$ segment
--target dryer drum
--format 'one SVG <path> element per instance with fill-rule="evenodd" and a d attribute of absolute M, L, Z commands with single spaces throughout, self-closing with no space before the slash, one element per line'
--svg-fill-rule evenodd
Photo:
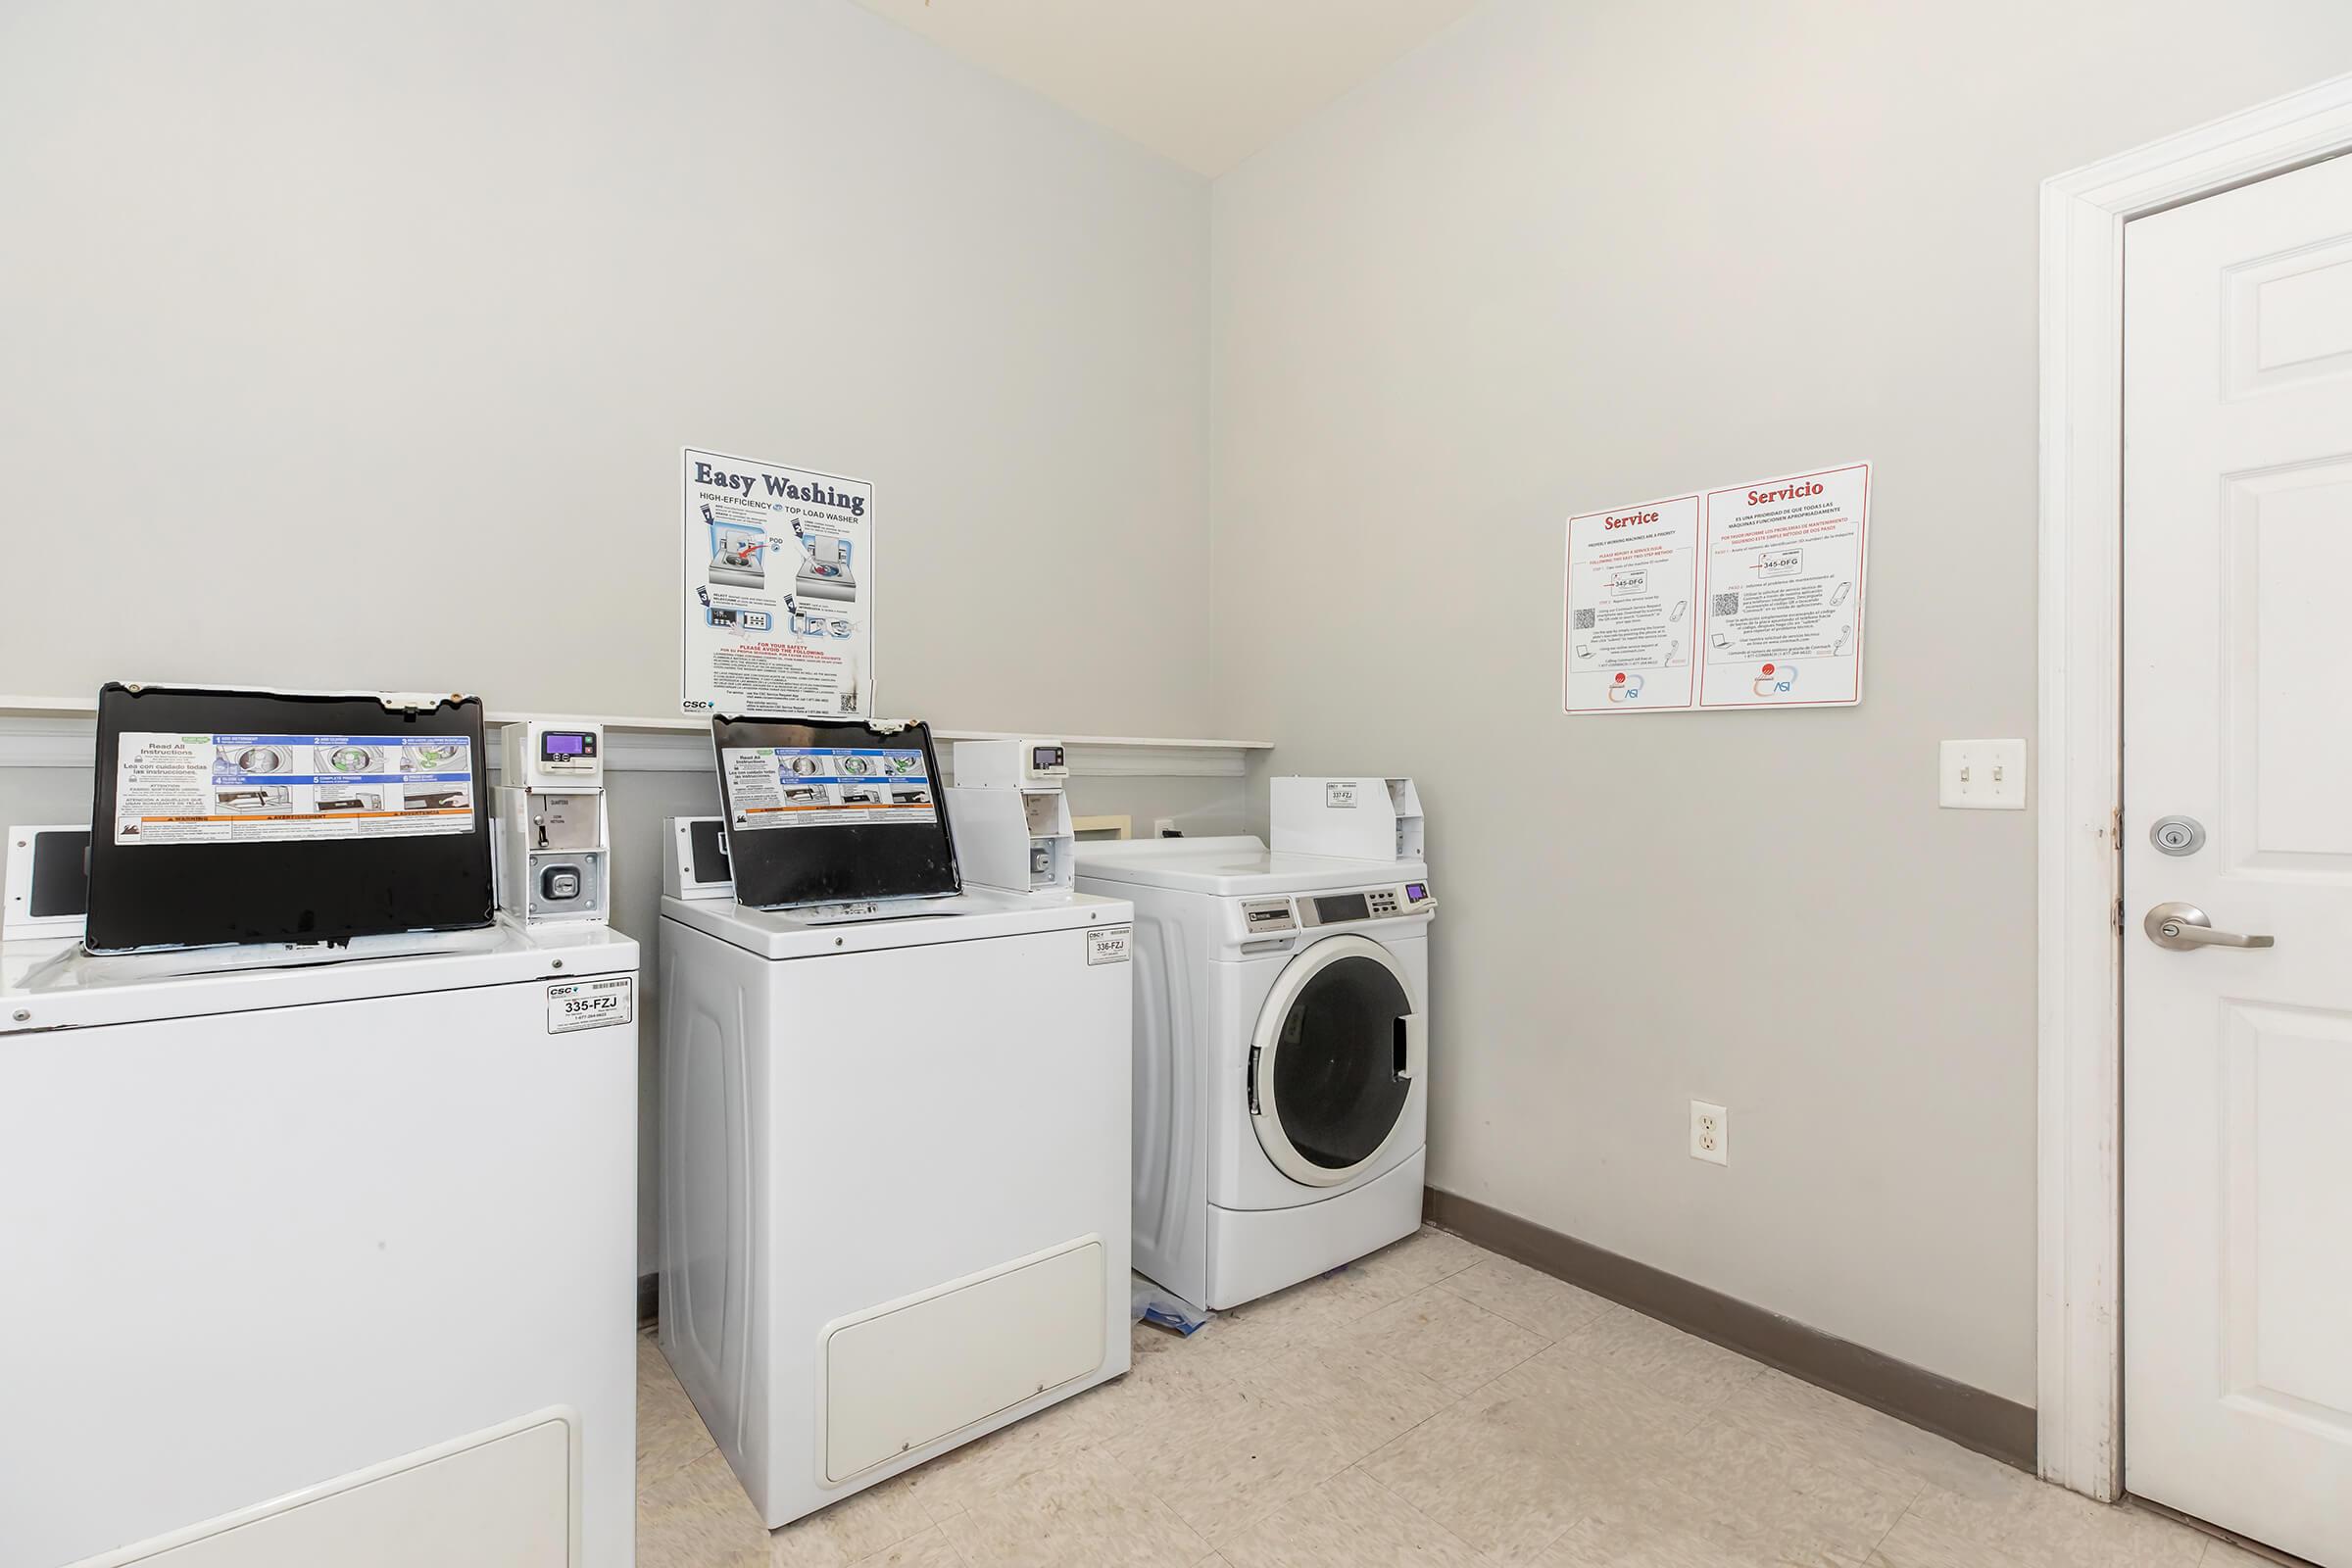
<path fill-rule="evenodd" d="M 1323 964 L 1298 988 L 1272 1040 L 1272 1058 L 1257 1074 L 1259 1139 L 1277 1137 L 1315 1168 L 1336 1173 L 1353 1169 L 1378 1154 L 1404 1112 L 1411 1090 L 1406 1045 L 1412 1003 L 1391 966 L 1371 956 L 1346 956 Z"/>

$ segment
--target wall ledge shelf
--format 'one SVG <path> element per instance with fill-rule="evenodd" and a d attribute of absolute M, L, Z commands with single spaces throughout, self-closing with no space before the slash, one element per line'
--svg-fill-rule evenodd
<path fill-rule="evenodd" d="M 1045 729 L 1014 732 L 934 727 L 934 738 L 950 751 L 956 740 L 1045 738 L 1059 740 L 1069 748 L 1071 774 L 1081 777 L 1246 777 L 1250 754 L 1271 750 L 1272 742 L 1247 740 L 1072 735 Z M 79 768 L 93 765 L 95 703 L 91 700 L 0 696 L 0 768 Z M 607 767 L 614 771 L 698 772 L 711 769 L 707 721 L 698 718 L 532 713 L 494 710 L 485 715 L 489 727 L 532 717 L 598 721 L 607 729 Z M 941 760 L 952 771 L 952 754 Z"/>

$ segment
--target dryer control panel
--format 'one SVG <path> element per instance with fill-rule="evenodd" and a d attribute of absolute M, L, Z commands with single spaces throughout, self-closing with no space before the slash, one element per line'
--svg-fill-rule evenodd
<path fill-rule="evenodd" d="M 1346 892 L 1302 895 L 1296 900 L 1299 927 L 1309 929 L 1331 925 L 1410 916 L 1435 907 L 1428 882 L 1417 881 Z"/>

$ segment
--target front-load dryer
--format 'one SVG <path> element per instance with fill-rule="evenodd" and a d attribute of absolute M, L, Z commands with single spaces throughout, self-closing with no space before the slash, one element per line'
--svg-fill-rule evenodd
<path fill-rule="evenodd" d="M 1076 863 L 1079 891 L 1130 901 L 1135 907 L 1134 1244 L 1137 1268 L 1187 1301 L 1218 1309 L 1239 1304 L 1336 1267 L 1412 1233 L 1422 1215 L 1429 1031 L 1427 935 L 1436 906 L 1424 864 L 1268 852 L 1255 837 L 1081 843 Z"/>

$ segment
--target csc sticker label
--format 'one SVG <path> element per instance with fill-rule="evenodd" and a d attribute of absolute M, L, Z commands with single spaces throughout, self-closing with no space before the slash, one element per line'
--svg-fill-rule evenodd
<path fill-rule="evenodd" d="M 1326 808 L 1356 808 L 1357 804 L 1355 783 L 1350 782 L 1326 783 Z"/>
<path fill-rule="evenodd" d="M 1089 966 L 1093 965 L 1130 962 L 1131 953 L 1132 925 L 1120 925 L 1088 932 L 1088 961 Z"/>
<path fill-rule="evenodd" d="M 547 1031 L 552 1034 L 629 1024 L 633 1019 L 633 978 L 612 977 L 549 985 L 546 990 Z"/>

